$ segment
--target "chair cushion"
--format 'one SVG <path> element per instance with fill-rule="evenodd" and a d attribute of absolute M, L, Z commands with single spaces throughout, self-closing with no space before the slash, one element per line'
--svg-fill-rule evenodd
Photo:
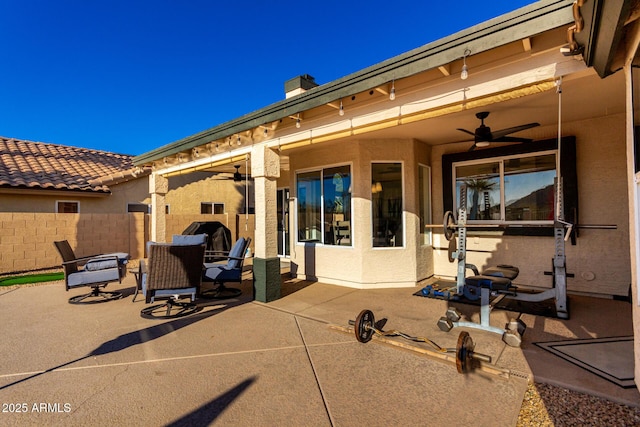
<path fill-rule="evenodd" d="M 216 282 L 235 281 L 240 282 L 242 273 L 240 269 L 234 268 L 232 269 L 225 265 L 207 264 L 211 267 L 207 267 L 203 275 L 203 280 L 208 281 L 212 281 Z"/>
<path fill-rule="evenodd" d="M 127 264 L 129 257 L 129 253 L 116 252 L 118 253 L 103 254 L 91 259 L 85 264 L 84 269 L 87 271 L 95 271 L 110 268 L 114 268 L 120 265 Z M 117 256 L 117 260 L 115 259 Z"/>
<path fill-rule="evenodd" d="M 172 297 L 177 298 L 180 296 L 190 296 L 192 303 L 195 299 L 195 296 L 197 292 L 197 287 L 191 287 L 189 288 L 167 289 L 158 289 L 154 290 L 152 295 L 151 302 L 153 302 L 155 298 L 162 297 L 166 297 L 170 298 Z M 146 297 L 147 291 L 147 278 L 148 274 L 144 273 L 141 279 L 141 284 L 142 292 Z"/>
<path fill-rule="evenodd" d="M 172 240 L 172 244 L 177 245 L 187 245 L 206 244 L 208 239 L 208 234 L 197 234 L 195 235 L 173 235 Z"/>
<path fill-rule="evenodd" d="M 238 268 L 240 264 L 240 260 L 231 258 L 240 258 L 244 256 L 243 250 L 246 242 L 245 238 L 240 237 L 237 241 L 233 246 L 229 254 L 229 259 L 227 264 L 229 268 Z"/>
<path fill-rule="evenodd" d="M 118 267 L 94 271 L 81 271 L 69 274 L 67 278 L 67 287 L 85 286 L 95 284 L 99 284 L 114 281 L 119 281 L 120 279 Z"/>

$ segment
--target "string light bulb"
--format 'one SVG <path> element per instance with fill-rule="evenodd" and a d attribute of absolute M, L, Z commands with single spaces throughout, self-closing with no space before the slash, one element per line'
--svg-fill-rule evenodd
<path fill-rule="evenodd" d="M 460 77 L 462 80 L 466 80 L 468 77 L 468 67 L 466 63 L 466 57 L 470 55 L 471 51 L 467 48 L 464 52 L 463 57 L 463 64 Z"/>
<path fill-rule="evenodd" d="M 395 82 L 393 79 L 392 84 L 392 86 L 390 91 L 389 98 L 391 101 L 395 100 L 396 95 L 395 92 Z"/>

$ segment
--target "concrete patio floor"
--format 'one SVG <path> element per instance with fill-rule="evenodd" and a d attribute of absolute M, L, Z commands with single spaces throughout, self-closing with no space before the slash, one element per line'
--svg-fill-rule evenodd
<path fill-rule="evenodd" d="M 252 302 L 252 284 L 248 272 L 241 298 L 222 301 L 200 301 L 203 309 L 195 315 L 181 319 L 161 321 L 142 319 L 138 313 L 146 305 L 141 297 L 132 302 L 135 285 L 133 275 L 107 289 L 122 289 L 126 296 L 122 300 L 86 306 L 68 305 L 67 299 L 81 291 L 65 292 L 60 283 L 0 290 L 3 344 L 0 348 L 0 425 L 286 425 L 297 426 L 478 425 L 515 426 L 528 380 L 547 382 L 635 406 L 640 406 L 638 389 L 624 389 L 534 346 L 534 342 L 564 339 L 632 335 L 631 306 L 628 302 L 571 296 L 571 319 L 567 321 L 524 315 L 520 318 L 528 325 L 521 348 L 507 347 L 496 334 L 469 329 L 477 351 L 492 356 L 492 365 L 506 376 L 480 371 L 458 375 L 454 362 L 434 359 L 376 342 L 359 344 L 351 333 L 339 332 L 363 309 L 372 309 L 377 319 L 388 317 L 387 329 L 397 329 L 410 334 L 428 337 L 443 347 L 456 347 L 458 331 L 440 332 L 435 323 L 445 313 L 447 302 L 412 296 L 418 288 L 362 290 L 289 279 L 283 285 L 283 298 L 268 304 Z M 501 326 L 517 313 L 492 312 L 492 325 Z M 467 311 L 472 318 L 477 315 L 471 307 Z"/>

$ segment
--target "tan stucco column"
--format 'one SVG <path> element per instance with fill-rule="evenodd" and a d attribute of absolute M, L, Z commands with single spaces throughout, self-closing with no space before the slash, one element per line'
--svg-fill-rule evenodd
<path fill-rule="evenodd" d="M 251 174 L 254 180 L 255 202 L 255 254 L 253 262 L 254 286 L 254 299 L 263 302 L 269 302 L 280 298 L 281 291 L 280 261 L 277 255 L 277 179 L 280 175 L 280 162 L 278 154 L 265 146 L 255 146 L 251 152 Z"/>
<path fill-rule="evenodd" d="M 165 242 L 166 234 L 165 196 L 168 191 L 168 179 L 161 175 L 153 172 L 149 177 L 149 191 L 151 198 L 151 240 L 157 242 Z"/>

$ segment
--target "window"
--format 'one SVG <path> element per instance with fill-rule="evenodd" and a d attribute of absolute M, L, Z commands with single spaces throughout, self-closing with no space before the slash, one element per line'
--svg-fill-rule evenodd
<path fill-rule="evenodd" d="M 544 221 L 554 221 L 554 182 L 556 175 L 556 152 L 544 152 L 544 153 L 521 155 L 492 159 L 454 163 L 453 168 L 456 185 L 456 211 L 462 202 L 466 208 L 468 221 L 487 221 L 510 222 L 525 221 L 529 222 Z M 464 188 L 467 196 L 462 199 L 461 192 Z"/>
<path fill-rule="evenodd" d="M 56 204 L 56 212 L 59 213 L 79 213 L 79 202 L 75 201 L 57 201 Z"/>
<path fill-rule="evenodd" d="M 432 232 L 431 228 L 426 228 L 426 224 L 431 224 L 431 170 L 429 166 L 419 165 L 419 180 L 418 184 L 419 198 L 420 237 L 420 241 L 422 245 L 429 245 L 433 242 L 431 240 Z"/>
<path fill-rule="evenodd" d="M 373 247 L 386 247 L 403 246 L 403 199 L 402 176 L 402 167 L 401 163 L 372 163 L 372 170 L 371 195 L 372 207 Z"/>
<path fill-rule="evenodd" d="M 501 233 L 506 235 L 553 236 L 553 229 L 549 227 L 540 227 L 535 223 L 550 224 L 554 216 L 553 188 L 554 178 L 559 174 L 562 178 L 562 203 L 565 221 L 579 224 L 578 186 L 576 162 L 576 139 L 572 135 L 559 139 L 549 139 L 526 144 L 516 144 L 466 152 L 447 154 L 442 157 L 443 204 L 444 211 L 455 211 L 459 204 L 459 180 L 468 180 L 475 185 L 475 190 L 467 190 L 466 205 L 468 214 L 474 209 L 475 221 L 511 224 L 523 223 L 516 227 L 505 228 Z M 560 141 L 561 155 L 557 157 L 558 143 Z M 577 234 L 572 232 L 571 239 L 574 244 Z"/>
<path fill-rule="evenodd" d="M 224 214 L 224 204 L 222 203 L 202 202 L 201 205 L 201 214 Z"/>
<path fill-rule="evenodd" d="M 127 212 L 130 213 L 135 212 L 150 213 L 151 207 L 150 205 L 141 203 L 128 203 L 127 206 Z"/>
<path fill-rule="evenodd" d="M 298 242 L 317 242 L 330 245 L 350 246 L 352 241 L 351 236 L 351 178 L 350 165 L 327 168 L 321 170 L 298 173 L 296 178 L 297 186 L 297 220 Z"/>

